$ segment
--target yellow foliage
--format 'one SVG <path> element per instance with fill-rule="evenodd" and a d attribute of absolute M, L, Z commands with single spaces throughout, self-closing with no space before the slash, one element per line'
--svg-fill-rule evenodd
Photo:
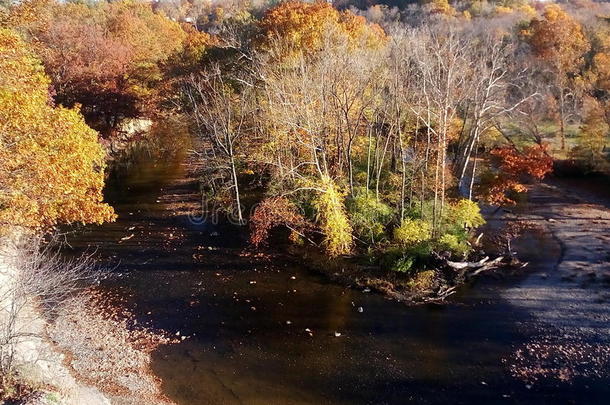
<path fill-rule="evenodd" d="M 501 16 L 503 15 L 507 15 L 513 13 L 514 10 L 512 8 L 504 6 L 498 5 L 494 8 L 494 14 Z"/>
<path fill-rule="evenodd" d="M 426 270 L 416 274 L 413 278 L 409 280 L 407 284 L 409 288 L 415 291 L 422 292 L 430 289 L 434 286 L 436 278 L 436 272 L 433 270 Z"/>
<path fill-rule="evenodd" d="M 401 225 L 394 230 L 394 238 L 397 242 L 405 247 L 413 246 L 418 243 L 430 240 L 432 236 L 432 228 L 430 223 L 421 219 L 415 219 L 407 218 L 402 221 Z"/>
<path fill-rule="evenodd" d="M 330 177 L 324 176 L 321 182 L 321 186 L 324 191 L 319 194 L 313 205 L 317 212 L 317 218 L 324 236 L 324 244 L 327 252 L 331 257 L 335 257 L 350 253 L 353 245 L 352 234 L 352 227 L 348 219 L 345 207 L 345 193 L 339 189 Z"/>
<path fill-rule="evenodd" d="M 476 228 L 486 223 L 480 212 L 480 209 L 477 203 L 467 199 L 461 199 L 455 203 L 451 204 L 448 215 L 448 219 L 451 224 L 455 224 L 467 228 Z"/>
<path fill-rule="evenodd" d="M 452 16 L 456 14 L 456 10 L 450 5 L 448 0 L 425 0 L 421 2 L 424 3 L 426 7 L 430 12 L 447 16 Z"/>
<path fill-rule="evenodd" d="M 0 121 L 2 128 L 0 132 L 0 228 L 6 229 L 13 226 L 36 228 L 51 226 L 63 222 L 100 223 L 115 218 L 112 208 L 102 202 L 102 191 L 104 183 L 105 152 L 97 140 L 97 133 L 86 125 L 78 109 L 70 109 L 51 106 L 48 91 L 50 82 L 40 63 L 15 32 L 0 28 Z"/>
<path fill-rule="evenodd" d="M 534 9 L 531 5 L 527 4 L 518 7 L 516 10 L 524 15 L 529 18 L 534 18 L 537 14 L 536 9 Z"/>
<path fill-rule="evenodd" d="M 444 234 L 439 238 L 438 242 L 442 248 L 450 251 L 454 254 L 458 256 L 464 256 L 470 251 L 470 247 L 465 240 L 462 240 L 457 236 L 453 234 Z"/>
<path fill-rule="evenodd" d="M 609 143 L 610 127 L 606 119 L 605 112 L 601 106 L 600 102 L 591 97 L 584 98 L 584 106 L 583 110 L 584 116 L 580 137 L 578 138 L 576 147 L 571 151 L 570 156 L 578 161 L 579 164 L 585 168 L 591 170 L 604 171 L 608 169 L 609 165 L 604 152 L 605 146 Z"/>

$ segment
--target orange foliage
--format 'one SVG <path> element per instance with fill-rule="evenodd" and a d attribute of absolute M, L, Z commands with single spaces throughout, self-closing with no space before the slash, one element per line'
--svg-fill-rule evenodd
<path fill-rule="evenodd" d="M 509 204 L 515 204 L 514 200 L 507 196 L 507 192 L 511 191 L 518 192 L 525 192 L 527 189 L 522 181 L 529 179 L 542 180 L 546 175 L 552 171 L 553 164 L 553 160 L 546 152 L 544 147 L 536 145 L 524 148 L 521 152 L 512 146 L 497 148 L 491 151 L 492 160 L 498 165 L 499 172 L 494 174 L 483 184 L 484 196 L 489 203 L 498 205 Z"/>
<path fill-rule="evenodd" d="M 97 133 L 87 126 L 77 108 L 52 107 L 48 93 L 49 81 L 39 61 L 14 31 L 0 28 L 0 121 L 2 128 L 0 135 L 0 231 L 16 226 L 39 228 L 66 222 L 99 223 L 115 219 L 112 208 L 102 202 L 102 192 L 104 181 L 105 154 L 97 139 Z"/>
<path fill-rule="evenodd" d="M 12 26 L 27 37 L 35 45 L 54 86 L 56 102 L 70 107 L 78 103 L 83 106 L 83 112 L 93 124 L 99 124 L 100 128 L 113 127 L 121 118 L 145 115 L 151 111 L 158 95 L 158 85 L 162 78 L 160 65 L 181 47 L 187 35 L 178 24 L 153 11 L 150 4 L 126 0 L 113 2 L 98 2 L 93 4 L 61 3 L 50 0 L 29 0 L 14 9 L 9 19 Z M 95 122 L 102 117 L 106 122 Z"/>
<path fill-rule="evenodd" d="M 296 1 L 287 1 L 269 10 L 260 23 L 260 27 L 263 33 L 263 47 L 266 47 L 269 43 L 279 39 L 286 41 L 291 49 L 308 53 L 312 53 L 320 49 L 325 34 L 334 30 L 341 34 L 345 34 L 353 45 L 359 46 L 363 44 L 372 47 L 378 47 L 385 43 L 387 39 L 385 32 L 379 25 L 367 23 L 366 19 L 355 15 L 349 11 L 340 12 L 326 2 L 318 1 L 311 3 Z"/>
<path fill-rule="evenodd" d="M 580 24 L 557 4 L 549 4 L 545 9 L 542 19 L 535 19 L 531 21 L 529 28 L 524 33 L 534 52 L 538 57 L 545 60 L 553 66 L 560 74 L 575 72 L 583 62 L 583 56 L 588 50 L 590 45 Z"/>

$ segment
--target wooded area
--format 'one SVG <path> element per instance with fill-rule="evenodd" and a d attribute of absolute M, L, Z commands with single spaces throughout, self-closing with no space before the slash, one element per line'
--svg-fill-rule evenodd
<path fill-rule="evenodd" d="M 329 1 L 163 0 L 148 2 L 133 0 L 0 0 L 0 248 L 18 239 L 15 269 L 23 268 L 19 294 L 60 296 L 63 284 L 91 278 L 78 260 L 66 277 L 48 276 L 53 284 L 21 288 L 32 279 L 54 273 L 63 265 L 56 252 L 47 257 L 43 235 L 52 234 L 63 225 L 108 223 L 117 219 L 114 209 L 103 200 L 106 169 L 117 143 L 137 138 L 128 128 L 164 121 L 188 129 L 196 140 L 191 152 L 204 200 L 222 211 L 226 221 L 247 230 L 251 249 L 263 250 L 290 244 L 323 257 L 329 269 L 349 263 L 359 272 L 339 275 L 356 281 L 382 272 L 380 290 L 402 299 L 390 285 L 399 282 L 422 302 L 443 301 L 466 279 L 504 263 L 517 264 L 511 242 L 523 230 L 517 225 L 496 233 L 502 257 L 490 259 L 481 246 L 482 208 L 491 210 L 523 203 L 530 187 L 552 173 L 610 175 L 610 6 L 587 0 L 556 2 L 522 0 L 474 1 L 423 0 L 402 4 L 341 0 Z M 8 375 L 5 358 L 12 361 L 15 333 L 12 320 L 0 340 L 0 373 Z"/>
<path fill-rule="evenodd" d="M 101 204 L 103 152 L 83 118 L 105 138 L 112 138 L 124 120 L 182 113 L 205 143 L 198 156 L 206 160 L 205 189 L 243 224 L 247 218 L 242 200 L 247 175 L 252 172 L 264 189 L 265 199 L 252 215 L 253 243 L 264 244 L 269 229 L 282 225 L 290 227 L 293 240 L 319 240 L 330 257 L 369 249 L 402 252 L 394 267 L 406 269 L 435 250 L 447 250 L 462 258 L 470 249 L 470 231 L 484 223 L 473 200 L 496 204 L 513 204 L 528 182 L 541 179 L 552 170 L 553 160 L 569 161 L 584 171 L 608 170 L 606 146 L 610 116 L 608 56 L 610 32 L 605 9 L 599 3 L 531 5 L 527 2 L 450 4 L 440 1 L 401 11 L 377 4 L 366 10 L 335 8 L 327 3 L 285 2 L 271 8 L 235 3 L 213 5 L 164 2 L 150 4 L 130 1 L 85 3 L 32 0 L 5 6 L 2 16 L 2 115 L 1 217 L 3 225 L 46 226 L 64 222 L 98 222 L 112 219 L 111 209 Z"/>

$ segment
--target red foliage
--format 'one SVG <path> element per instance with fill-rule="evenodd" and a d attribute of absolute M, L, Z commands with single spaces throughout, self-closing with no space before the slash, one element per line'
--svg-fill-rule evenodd
<path fill-rule="evenodd" d="M 507 192 L 512 191 L 519 192 L 523 192 L 527 190 L 523 182 L 530 179 L 541 180 L 552 171 L 553 160 L 546 152 L 544 147 L 537 145 L 535 146 L 527 147 L 520 151 L 511 146 L 493 149 L 490 153 L 493 161 L 497 164 L 499 172 L 494 174 L 491 178 L 484 181 L 482 185 L 484 189 L 484 197 L 487 202 L 498 205 L 507 204 L 513 204 L 516 202 L 507 196 Z"/>
<path fill-rule="evenodd" d="M 499 164 L 500 170 L 513 178 L 517 179 L 527 175 L 539 180 L 543 179 L 545 175 L 552 171 L 553 160 L 546 152 L 544 147 L 537 145 L 524 148 L 521 152 L 513 147 L 509 147 L 495 148 L 490 152 L 493 157 Z"/>
<path fill-rule="evenodd" d="M 290 201 L 284 197 L 274 197 L 263 200 L 254 212 L 250 220 L 251 235 L 250 238 L 251 243 L 258 246 L 266 241 L 270 230 L 275 227 L 283 225 L 294 231 L 301 232 L 306 231 L 310 226 L 306 219 L 298 212 L 298 208 Z"/>

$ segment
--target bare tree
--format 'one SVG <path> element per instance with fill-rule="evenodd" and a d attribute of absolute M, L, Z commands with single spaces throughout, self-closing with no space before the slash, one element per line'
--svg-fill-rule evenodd
<path fill-rule="evenodd" d="M 480 136 L 493 127 L 498 125 L 500 119 L 518 110 L 521 105 L 530 99 L 537 96 L 537 92 L 532 92 L 523 84 L 530 72 L 526 67 L 515 66 L 515 47 L 509 39 L 491 31 L 486 33 L 473 31 L 465 35 L 473 45 L 471 49 L 472 70 L 469 75 L 472 84 L 464 104 L 465 118 L 468 125 L 467 130 L 463 131 L 459 139 L 455 159 L 455 170 L 458 181 L 458 188 L 471 200 L 474 180 L 476 175 L 477 161 L 471 159 L 473 152 L 476 152 Z M 467 167 L 471 161 L 471 174 L 467 175 Z M 469 176 L 467 190 L 464 183 Z"/>
<path fill-rule="evenodd" d="M 219 66 L 215 65 L 208 70 L 190 76 L 184 86 L 184 93 L 187 97 L 190 115 L 197 131 L 201 138 L 207 141 L 205 150 L 201 152 L 212 166 L 213 169 L 229 175 L 229 187 L 233 192 L 236 213 L 238 222 L 243 223 L 242 207 L 237 166 L 239 162 L 238 150 L 244 134 L 249 130 L 248 126 L 253 110 L 251 97 L 253 84 L 249 82 L 247 78 L 237 76 L 225 77 Z"/>
<path fill-rule="evenodd" d="M 428 135 L 428 146 L 434 148 L 434 169 L 433 228 L 437 229 L 444 212 L 447 183 L 447 150 L 450 128 L 459 111 L 459 107 L 469 91 L 471 84 L 469 77 L 473 64 L 469 57 L 472 45 L 457 26 L 449 25 L 431 24 L 418 29 L 408 30 L 407 35 L 410 50 L 406 64 L 410 69 L 405 79 L 411 82 L 413 91 L 409 109 L 425 127 Z M 426 151 L 426 162 L 430 156 L 430 151 Z"/>

